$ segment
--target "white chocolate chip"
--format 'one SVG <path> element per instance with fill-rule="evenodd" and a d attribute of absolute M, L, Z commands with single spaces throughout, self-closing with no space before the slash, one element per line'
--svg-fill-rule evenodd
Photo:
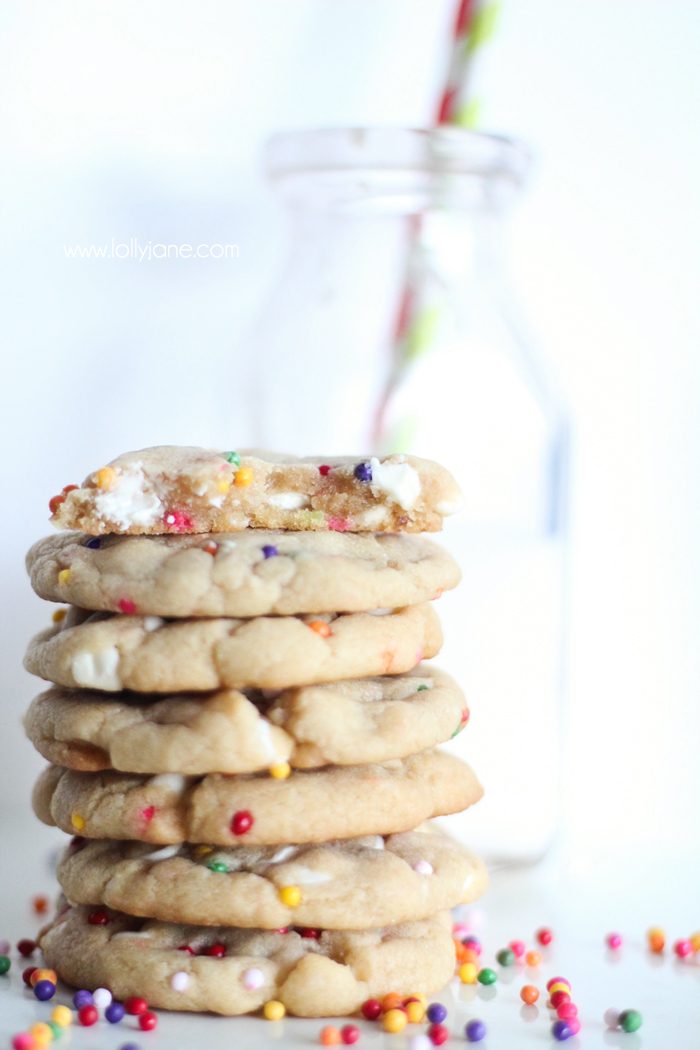
<path fill-rule="evenodd" d="M 293 877 L 296 883 L 303 885 L 310 885 L 327 883 L 332 880 L 332 876 L 324 872 L 315 871 L 304 866 L 294 866 L 293 873 Z"/>
<path fill-rule="evenodd" d="M 148 632 L 152 632 L 160 628 L 165 622 L 161 617 L 153 616 L 146 616 L 143 620 L 143 628 Z"/>
<path fill-rule="evenodd" d="M 147 854 L 143 855 L 142 859 L 147 860 L 153 863 L 161 862 L 176 856 L 181 852 L 181 844 L 174 844 L 166 846 Z"/>
<path fill-rule="evenodd" d="M 303 508 L 308 506 L 308 499 L 303 493 L 291 492 L 287 492 L 277 493 L 270 496 L 268 501 L 272 506 L 287 510 L 294 510 Z"/>
<path fill-rule="evenodd" d="M 99 490 L 95 497 L 95 505 L 98 515 L 103 519 L 115 522 L 121 527 L 126 529 L 132 525 L 149 526 L 155 523 L 163 514 L 163 505 L 155 492 L 145 490 L 145 478 L 141 463 L 136 463 L 131 467 L 118 469 L 114 485 L 110 490 Z"/>
<path fill-rule="evenodd" d="M 180 795 L 186 786 L 186 779 L 182 774 L 174 773 L 158 774 L 150 779 L 150 785 L 154 787 L 162 787 L 166 790 Z"/>
<path fill-rule="evenodd" d="M 421 492 L 421 485 L 420 478 L 416 470 L 407 463 L 382 463 L 377 457 L 372 457 L 370 463 L 372 474 L 371 487 L 373 492 L 378 491 L 400 505 L 403 509 L 412 510 Z"/>
<path fill-rule="evenodd" d="M 76 683 L 80 686 L 88 687 L 110 691 L 116 691 L 122 688 L 121 680 L 118 672 L 120 656 L 116 647 L 112 646 L 106 649 L 94 653 L 86 651 L 79 651 L 73 658 L 71 664 L 71 671 Z"/>
<path fill-rule="evenodd" d="M 177 992 L 184 992 L 188 987 L 190 983 L 190 976 L 184 971 L 178 971 L 172 975 L 170 983 L 173 990 Z"/>

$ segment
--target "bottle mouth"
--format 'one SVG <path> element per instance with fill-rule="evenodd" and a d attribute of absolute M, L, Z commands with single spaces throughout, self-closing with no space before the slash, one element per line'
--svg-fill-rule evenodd
<path fill-rule="evenodd" d="M 523 142 L 507 136 L 476 132 L 456 127 L 416 128 L 378 126 L 362 128 L 308 129 L 274 134 L 267 142 L 264 157 L 268 175 L 288 196 L 313 188 L 317 206 L 378 208 L 409 211 L 420 210 L 441 198 L 452 207 L 469 207 L 476 203 L 501 203 L 523 185 L 531 165 L 530 152 Z"/>

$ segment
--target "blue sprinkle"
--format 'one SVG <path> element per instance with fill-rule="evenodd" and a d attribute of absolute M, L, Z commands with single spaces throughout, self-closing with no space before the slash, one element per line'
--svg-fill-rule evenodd
<path fill-rule="evenodd" d="M 356 465 L 354 469 L 354 475 L 356 479 L 362 482 L 368 483 L 372 481 L 372 469 L 370 464 L 366 462 L 363 462 Z"/>
<path fill-rule="evenodd" d="M 276 546 L 272 545 L 265 545 L 261 548 L 265 559 L 277 556 L 279 552 Z"/>

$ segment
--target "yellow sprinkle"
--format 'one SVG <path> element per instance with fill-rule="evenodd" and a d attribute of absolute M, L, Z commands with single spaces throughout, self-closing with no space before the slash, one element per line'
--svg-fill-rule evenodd
<path fill-rule="evenodd" d="M 58 572 L 58 584 L 63 584 L 67 583 L 71 576 L 71 569 L 63 569 Z"/>
<path fill-rule="evenodd" d="M 272 1021 L 276 1021 L 282 1019 L 286 1013 L 286 1008 L 282 1002 L 275 1000 L 270 1000 L 263 1005 L 263 1013 L 265 1018 Z"/>
<path fill-rule="evenodd" d="M 217 488 L 220 493 L 225 494 L 228 492 L 231 486 L 231 477 L 222 477 L 217 483 Z"/>
<path fill-rule="evenodd" d="M 206 845 L 197 845 L 194 850 L 194 853 L 197 858 L 200 858 L 209 855 L 210 853 L 214 852 L 213 847 Z"/>
<path fill-rule="evenodd" d="M 465 962 L 458 968 L 458 973 L 460 981 L 465 984 L 475 984 L 477 980 L 478 968 L 476 964 L 472 962 Z"/>
<path fill-rule="evenodd" d="M 247 487 L 253 482 L 253 472 L 251 468 L 247 467 L 241 467 L 236 472 L 234 478 L 234 482 L 237 487 Z"/>
<path fill-rule="evenodd" d="M 114 469 L 110 467 L 105 467 L 96 472 L 96 474 L 92 477 L 97 487 L 108 492 L 114 487 L 116 480 L 116 473 Z"/>
<path fill-rule="evenodd" d="M 49 1025 L 43 1022 L 37 1022 L 28 1030 L 33 1037 L 37 1047 L 44 1047 L 49 1045 L 53 1038 L 53 1033 Z"/>
<path fill-rule="evenodd" d="M 297 907 L 301 903 L 302 897 L 301 890 L 296 886 L 284 886 L 279 889 L 278 894 L 279 900 L 288 907 L 293 908 Z"/>
<path fill-rule="evenodd" d="M 62 1005 L 57 1005 L 53 1010 L 51 1014 L 51 1020 L 61 1027 L 67 1027 L 73 1022 L 73 1014 L 69 1007 Z"/>
<path fill-rule="evenodd" d="M 283 763 L 276 764 L 270 767 L 269 772 L 272 777 L 276 779 L 286 779 L 291 774 L 291 765 L 287 762 L 281 762 Z"/>
<path fill-rule="evenodd" d="M 412 1001 L 406 1004 L 406 1015 L 409 1023 L 418 1024 L 422 1022 L 425 1016 L 425 1007 L 423 1003 L 416 1001 Z"/>
<path fill-rule="evenodd" d="M 696 932 L 690 937 L 690 941 L 693 948 L 694 952 L 700 952 L 700 932 Z"/>
<path fill-rule="evenodd" d="M 52 614 L 52 621 L 55 623 L 59 623 L 63 621 L 67 613 L 67 609 L 62 608 L 55 610 Z"/>
<path fill-rule="evenodd" d="M 85 821 L 83 817 L 75 810 L 71 815 L 71 823 L 74 829 L 79 832 L 83 830 L 85 826 Z"/>
<path fill-rule="evenodd" d="M 570 995 L 571 989 L 569 985 L 563 982 L 555 982 L 548 990 L 550 997 L 554 992 L 559 991 L 563 991 Z"/>
<path fill-rule="evenodd" d="M 382 1024 L 385 1031 L 391 1033 L 399 1033 L 405 1028 L 408 1021 L 406 1013 L 401 1009 L 390 1009 L 383 1015 Z"/>

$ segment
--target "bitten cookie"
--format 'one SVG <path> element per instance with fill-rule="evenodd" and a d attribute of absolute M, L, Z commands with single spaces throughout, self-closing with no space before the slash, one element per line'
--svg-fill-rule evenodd
<path fill-rule="evenodd" d="M 76 904 L 105 905 L 132 914 L 178 923 L 277 929 L 291 925 L 324 929 L 361 929 L 429 918 L 439 911 L 475 900 L 485 890 L 486 874 L 483 863 L 429 825 L 416 831 L 383 837 L 379 835 L 307 846 L 254 847 L 168 846 L 154 850 L 145 843 L 79 840 L 65 850 L 58 867 L 58 879 L 68 899 Z M 300 902 L 295 904 L 287 891 L 290 886 L 300 890 Z"/>
<path fill-rule="evenodd" d="M 124 616 L 88 612 L 72 607 L 62 621 L 32 638 L 25 659 L 26 670 L 62 686 L 93 688 L 113 692 L 128 688 L 144 693 L 249 687 L 280 689 L 296 685 L 406 671 L 438 652 L 443 641 L 437 615 L 429 603 L 375 615 L 368 613 L 298 617 L 260 617 L 252 620 L 216 619 L 165 621 L 156 617 Z"/>
<path fill-rule="evenodd" d="M 234 1015 L 255 1011 L 271 998 L 282 1002 L 290 1013 L 302 1016 L 346 1015 L 355 1012 L 366 998 L 394 991 L 404 995 L 433 993 L 443 987 L 453 974 L 455 959 L 448 912 L 421 922 L 362 931 L 324 931 L 318 939 L 291 931 L 287 933 L 229 928 L 175 925 L 135 918 L 116 912 L 101 911 L 99 923 L 91 922 L 92 908 L 69 907 L 39 933 L 39 942 L 46 961 L 68 984 L 92 989 L 106 985 L 118 1000 L 134 995 L 145 997 L 153 1007 Z"/>
<path fill-rule="evenodd" d="M 27 567 L 34 590 L 42 597 L 92 610 L 135 613 L 168 617 L 217 616 L 245 617 L 341 611 L 348 612 L 400 607 L 428 601 L 459 582 L 460 572 L 452 556 L 428 540 L 412 536 L 295 532 L 287 533 L 258 530 L 228 534 L 137 537 L 121 536 L 90 537 L 79 533 L 64 533 L 41 540 L 28 551 Z"/>
<path fill-rule="evenodd" d="M 431 817 L 461 811 L 479 800 L 483 791 L 471 768 L 453 756 L 439 751 L 428 751 L 383 765 L 328 767 L 311 771 L 294 771 L 287 779 L 279 780 L 266 775 L 232 776 L 213 774 L 200 779 L 171 774 L 148 777 L 118 773 L 80 773 L 50 765 L 39 777 L 33 792 L 34 811 L 42 822 L 91 838 L 129 839 L 165 845 L 186 842 L 229 846 L 234 844 L 261 845 L 316 842 L 409 830 Z"/>
<path fill-rule="evenodd" d="M 445 741 L 465 726 L 469 715 L 461 690 L 447 674 L 424 664 L 409 674 L 338 682 L 288 689 L 272 696 L 255 691 L 222 690 L 214 693 L 157 697 L 131 693 L 106 694 L 85 689 L 51 688 L 34 699 L 24 719 L 26 734 L 40 753 L 51 762 L 80 771 L 93 772 L 111 769 L 125 772 L 200 775 L 210 773 L 247 773 L 270 769 L 276 777 L 287 774 L 286 763 L 302 768 L 382 762 L 412 754 Z"/>
<path fill-rule="evenodd" d="M 163 446 L 125 453 L 88 476 L 81 486 L 68 486 L 50 502 L 53 523 L 60 528 L 76 529 L 94 535 L 117 533 L 144 534 L 226 532 L 252 527 L 302 531 L 375 532 L 415 532 L 440 530 L 443 517 L 458 509 L 462 498 L 453 476 L 438 464 L 412 456 L 307 458 L 301 459 L 260 451 L 220 451 L 189 447 Z"/>

